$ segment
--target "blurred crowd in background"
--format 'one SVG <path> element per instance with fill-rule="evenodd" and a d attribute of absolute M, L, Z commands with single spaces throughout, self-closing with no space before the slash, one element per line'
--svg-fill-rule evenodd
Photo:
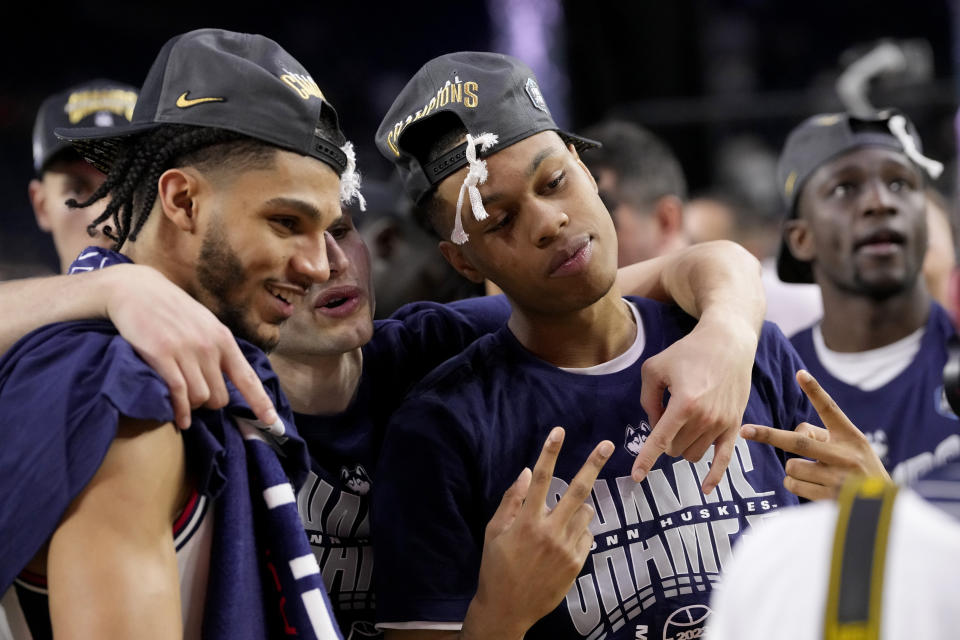
<path fill-rule="evenodd" d="M 37 226 L 26 192 L 32 173 L 30 137 L 37 110 L 45 96 L 99 76 L 139 86 L 157 49 L 171 35 L 189 29 L 213 26 L 261 33 L 275 39 L 305 64 L 338 111 L 345 131 L 357 147 L 367 211 L 354 217 L 372 252 L 379 318 L 412 300 L 448 301 L 484 292 L 457 275 L 435 249 L 436 240 L 414 222 L 400 186 L 373 144 L 373 133 L 404 80 L 429 58 L 452 50 L 498 50 L 521 58 L 534 69 L 558 125 L 604 141 L 606 148 L 583 158 L 596 177 L 621 236 L 621 264 L 647 258 L 685 244 L 725 238 L 739 242 L 769 267 L 779 247 L 784 214 L 775 178 L 776 160 L 787 132 L 807 116 L 822 112 L 897 107 L 915 122 L 929 155 L 948 167 L 929 187 L 931 242 L 927 277 L 935 296 L 945 301 L 945 275 L 954 261 L 952 237 L 956 205 L 956 137 L 958 41 L 954 36 L 957 14 L 948 0 L 905 1 L 815 0 L 790 5 L 770 0 L 673 0 L 669 2 L 564 2 L 560 0 L 480 0 L 472 2 L 410 6 L 395 3 L 307 4 L 268 8 L 261 4 L 202 4 L 180 12 L 168 3 L 75 5 L 54 16 L 43 6 L 23 7 L 21 17 L 3 26 L 4 83 L 0 90 L 0 188 L 5 209 L 0 230 L 0 279 L 55 273 L 60 268 L 51 240 Z M 808 295 L 810 290 L 795 289 L 785 295 Z"/>

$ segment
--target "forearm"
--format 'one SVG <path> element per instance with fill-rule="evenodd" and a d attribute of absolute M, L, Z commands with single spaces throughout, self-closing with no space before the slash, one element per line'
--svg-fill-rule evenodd
<path fill-rule="evenodd" d="M 622 292 L 663 301 L 672 301 L 688 313 L 699 318 L 708 314 L 742 320 L 759 334 L 766 309 L 759 263 L 746 249 L 730 241 L 715 241 L 695 245 L 657 258 L 621 268 L 618 273 L 617 282 Z"/>
<path fill-rule="evenodd" d="M 22 336 L 37 328 L 51 323 L 86 318 L 106 318 L 106 298 L 113 275 L 104 270 L 84 274 L 55 276 L 17 280 L 0 283 L 0 353 L 5 352 Z"/>

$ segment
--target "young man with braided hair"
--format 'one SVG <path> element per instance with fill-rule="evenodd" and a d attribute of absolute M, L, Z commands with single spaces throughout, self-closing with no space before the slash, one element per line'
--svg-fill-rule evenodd
<path fill-rule="evenodd" d="M 121 127 L 58 129 L 89 161 L 109 174 L 103 185 L 79 207 L 110 197 L 108 207 L 90 226 L 110 221 L 105 233 L 115 241 L 113 250 L 92 247 L 75 260 L 72 270 L 99 269 L 127 261 L 151 266 L 198 300 L 228 326 L 280 415 L 272 424 L 257 422 L 244 400 L 232 391 L 224 409 L 192 412 L 192 428 L 182 433 L 175 427 L 166 386 L 106 321 L 85 321 L 48 325 L 24 337 L 0 359 L 0 411 L 5 445 L 0 453 L 3 487 L 0 514 L 2 612 L 0 630 L 14 637 L 260 638 L 283 634 L 306 638 L 339 638 L 316 564 L 300 526 L 293 493 L 308 471 L 307 447 L 294 428 L 291 413 L 262 350 L 276 344 L 279 327 L 311 285 L 328 279 L 326 230 L 340 217 L 340 186 L 351 184 L 351 149 L 339 129 L 335 113 L 301 65 L 274 42 L 261 36 L 208 29 L 176 36 L 163 47 L 146 80 L 131 123 Z"/>

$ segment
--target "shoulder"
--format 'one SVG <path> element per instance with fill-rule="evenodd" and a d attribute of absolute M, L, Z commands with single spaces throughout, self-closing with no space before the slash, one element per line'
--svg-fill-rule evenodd
<path fill-rule="evenodd" d="M 824 583 L 827 573 L 837 508 L 833 501 L 822 501 L 795 506 L 779 510 L 775 516 L 754 525 L 736 543 L 731 557 L 724 569 L 725 574 L 722 587 L 727 605 L 732 605 L 734 600 L 742 605 L 747 600 L 761 597 L 766 590 L 772 590 L 779 594 L 791 584 L 807 587 Z"/>

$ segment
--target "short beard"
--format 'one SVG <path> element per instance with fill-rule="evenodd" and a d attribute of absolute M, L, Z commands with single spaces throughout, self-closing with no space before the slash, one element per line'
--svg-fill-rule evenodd
<path fill-rule="evenodd" d="M 199 285 L 212 297 L 211 310 L 224 325 L 237 337 L 253 344 L 265 352 L 269 352 L 276 346 L 277 340 L 264 338 L 258 335 L 255 328 L 250 326 L 244 315 L 244 311 L 229 302 L 230 294 L 243 286 L 247 279 L 245 270 L 225 239 L 219 226 L 215 224 L 205 236 L 202 243 L 196 270 Z"/>

